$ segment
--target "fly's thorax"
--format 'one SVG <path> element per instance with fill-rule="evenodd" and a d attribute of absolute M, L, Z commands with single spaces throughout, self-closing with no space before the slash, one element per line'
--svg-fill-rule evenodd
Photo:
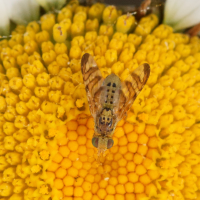
<path fill-rule="evenodd" d="M 97 133 L 103 136 L 108 136 L 112 135 L 114 128 L 114 126 L 116 122 L 116 118 L 113 114 L 113 113 L 112 109 L 108 108 L 103 108 L 101 112 L 97 113 L 97 116 L 95 122 L 95 128 Z"/>

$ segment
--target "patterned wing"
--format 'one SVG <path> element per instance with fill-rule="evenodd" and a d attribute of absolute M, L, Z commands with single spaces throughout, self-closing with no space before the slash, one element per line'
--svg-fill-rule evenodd
<path fill-rule="evenodd" d="M 132 105 L 134 101 L 141 91 L 146 83 L 149 77 L 150 73 L 150 66 L 146 63 L 141 65 L 127 77 L 125 81 L 121 83 L 121 88 L 119 100 L 119 108 L 114 111 L 118 117 L 118 121 L 121 120 L 130 108 Z"/>
<path fill-rule="evenodd" d="M 95 118 L 95 115 L 100 108 L 101 107 L 100 98 L 101 93 L 104 87 L 102 85 L 104 80 L 98 67 L 94 59 L 90 54 L 87 53 L 83 55 L 81 62 L 81 69 L 83 77 L 83 79 L 87 95 L 88 103 L 89 103 L 90 111 L 93 117 Z"/>

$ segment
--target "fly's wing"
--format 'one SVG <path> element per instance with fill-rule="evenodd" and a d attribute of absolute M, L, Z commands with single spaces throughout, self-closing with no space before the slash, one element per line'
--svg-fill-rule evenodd
<path fill-rule="evenodd" d="M 102 85 L 104 80 L 98 67 L 94 59 L 90 54 L 86 53 L 87 54 L 84 54 L 81 60 L 81 69 L 83 77 L 83 79 L 87 95 L 88 103 L 89 103 L 90 111 L 93 117 L 95 117 L 95 115 L 97 112 L 101 107 L 100 99 L 101 93 L 104 87 Z"/>
<path fill-rule="evenodd" d="M 119 96 L 119 104 L 118 108 L 113 111 L 115 112 L 117 117 L 117 121 L 121 120 L 130 108 L 132 105 L 134 101 L 141 91 L 146 83 L 149 77 L 150 73 L 150 66 L 146 63 L 145 63 L 141 65 L 127 77 L 125 81 L 121 83 L 121 88 Z"/>

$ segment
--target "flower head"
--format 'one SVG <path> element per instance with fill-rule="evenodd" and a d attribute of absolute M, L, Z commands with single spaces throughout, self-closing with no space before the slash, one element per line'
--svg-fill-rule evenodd
<path fill-rule="evenodd" d="M 0 41 L 0 156 L 0 196 L 11 199 L 51 199 L 55 200 L 64 198 L 103 199 L 134 199 L 138 200 L 143 198 L 158 199 L 197 199 L 199 194 L 200 159 L 199 161 L 200 111 L 199 107 L 200 99 L 200 47 L 200 41 L 198 37 L 190 37 L 186 34 L 173 32 L 181 27 L 174 29 L 170 26 L 165 24 L 158 25 L 159 21 L 155 14 L 149 14 L 136 23 L 135 17 L 129 14 L 122 15 L 120 10 L 115 7 L 97 3 L 90 6 L 82 6 L 76 1 L 71 1 L 58 12 L 59 6 L 52 1 L 41 1 L 46 10 L 54 8 L 54 12 L 47 13 L 40 17 L 40 21 L 34 20 L 26 24 L 17 26 L 12 32 L 11 37 Z M 89 106 L 81 72 L 81 57 L 86 53 L 92 55 L 104 78 L 114 72 L 123 82 L 140 64 L 149 63 L 151 70 L 150 78 L 128 113 L 118 124 L 112 137 L 115 145 L 99 157 L 92 143 L 94 132 L 94 119 L 90 115 Z M 183 18 L 177 13 L 180 23 Z M 169 1 L 165 9 L 169 9 Z M 165 13 L 165 21 L 169 19 Z M 179 24 L 174 22 L 169 20 L 171 24 Z M 94 94 L 93 98 L 98 97 Z"/>

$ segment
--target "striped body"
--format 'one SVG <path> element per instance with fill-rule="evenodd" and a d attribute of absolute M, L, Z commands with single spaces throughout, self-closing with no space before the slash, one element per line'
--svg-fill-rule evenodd
<path fill-rule="evenodd" d="M 95 126 L 96 131 L 95 132 L 99 135 L 111 137 L 116 126 L 117 120 L 116 122 L 117 117 L 114 111 L 115 110 L 118 108 L 119 104 L 119 95 L 121 87 L 121 82 L 119 78 L 119 77 L 114 74 L 111 74 L 105 79 L 102 85 L 103 89 L 100 96 L 100 100 L 101 108 L 97 113 L 96 118 L 96 123 L 95 121 L 96 127 Z"/>

